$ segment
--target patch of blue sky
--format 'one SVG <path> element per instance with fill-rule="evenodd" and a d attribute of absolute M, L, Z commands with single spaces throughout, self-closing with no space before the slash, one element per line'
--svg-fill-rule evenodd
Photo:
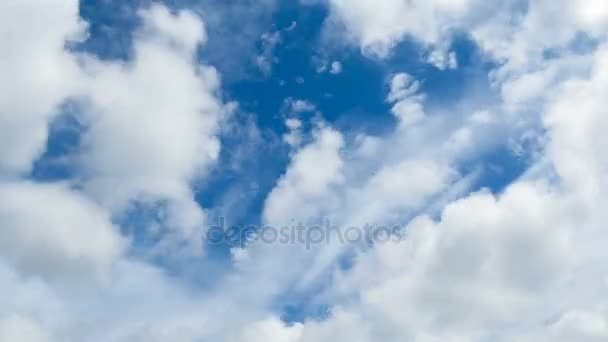
<path fill-rule="evenodd" d="M 531 157 L 526 155 L 521 155 L 508 146 L 504 145 L 500 145 L 495 148 L 482 155 L 477 161 L 462 165 L 460 168 L 460 173 L 468 173 L 478 169 L 479 174 L 472 185 L 471 191 L 476 191 L 483 188 L 488 190 L 494 194 L 499 194 L 510 184 L 524 173 L 532 163 Z"/>
<path fill-rule="evenodd" d="M 288 27 L 295 22 L 296 26 L 290 30 L 281 30 L 281 41 L 275 46 L 274 53 L 275 60 L 272 64 L 272 74 L 266 77 L 262 74 L 255 78 L 238 83 L 228 90 L 246 109 L 259 114 L 258 123 L 261 127 L 283 128 L 283 118 L 279 113 L 285 99 L 290 97 L 296 99 L 306 100 L 314 104 L 323 115 L 324 119 L 333 124 L 339 129 L 347 131 L 357 125 L 368 125 L 370 130 L 380 131 L 389 127 L 393 119 L 384 100 L 386 95 L 385 78 L 382 65 L 360 55 L 357 49 L 347 48 L 348 53 L 341 52 L 339 56 L 331 56 L 331 51 L 322 51 L 323 47 L 319 42 L 324 19 L 328 13 L 321 7 L 315 6 L 294 8 L 287 6 L 285 10 L 277 12 L 275 29 Z M 319 72 L 315 60 L 321 58 L 325 62 L 340 61 L 343 65 L 343 73 L 336 75 L 326 72 Z"/>
<path fill-rule="evenodd" d="M 299 323 L 312 320 L 320 321 L 328 318 L 331 314 L 331 306 L 319 299 L 318 296 L 313 295 L 313 290 L 307 294 L 287 293 L 276 300 L 276 308 L 280 313 L 280 319 L 288 324 Z M 324 289 L 317 289 L 318 291 L 322 291 Z"/>
<path fill-rule="evenodd" d="M 49 128 L 49 135 L 44 152 L 34 164 L 28 177 L 34 180 L 47 182 L 67 180 L 74 176 L 73 160 L 72 158 L 80 143 L 81 133 L 83 130 L 82 124 L 78 121 L 75 115 L 75 111 L 79 110 L 77 104 L 71 101 L 68 101 L 59 108 L 60 113 L 57 117 L 51 124 Z"/>

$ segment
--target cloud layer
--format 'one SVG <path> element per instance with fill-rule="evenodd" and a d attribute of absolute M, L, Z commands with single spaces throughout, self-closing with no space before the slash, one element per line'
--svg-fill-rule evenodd
<path fill-rule="evenodd" d="M 196 188 L 221 160 L 223 127 L 232 125 L 238 106 L 223 99 L 221 76 L 213 66 L 200 62 L 200 51 L 210 39 L 204 18 L 221 12 L 168 8 L 157 3 L 137 10 L 139 23 L 133 34 L 133 54 L 127 61 L 105 60 L 73 47 L 87 38 L 88 24 L 79 16 L 79 1 L 6 1 L 0 4 L 1 73 L 4 77 L 0 98 L 0 341 L 251 341 L 294 342 L 325 341 L 605 341 L 608 337 L 608 277 L 605 224 L 608 201 L 607 108 L 608 66 L 608 5 L 603 1 L 459 1 L 351 0 L 305 1 L 300 6 L 323 6 L 327 11 L 322 34 L 359 49 L 363 57 L 381 65 L 405 43 L 415 42 L 422 61 L 440 72 L 457 72 L 459 65 L 455 40 L 465 36 L 489 66 L 483 92 L 494 96 L 481 102 L 477 90 L 465 89 L 457 106 L 430 103 L 422 80 L 405 70 L 385 74 L 383 99 L 393 126 L 380 134 L 344 129 L 309 101 L 285 98 L 280 130 L 287 153 L 287 166 L 258 208 L 262 223 L 277 226 L 303 223 L 310 227 L 329 218 L 337 230 L 367 224 L 397 227 L 407 238 L 398 243 L 343 244 L 335 240 L 311 247 L 303 243 L 235 245 L 220 263 L 203 241 L 210 208 L 203 207 Z M 79 139 L 65 160 L 72 172 L 64 181 L 37 181 L 31 172 L 48 149 L 51 123 L 68 115 L 80 124 Z M 476 187 L 485 171 L 494 167 L 486 158 L 488 154 L 505 146 L 529 159 L 527 171 L 499 190 Z M 297 300 L 328 308 L 326 314 L 295 322 L 282 316 L 281 305 Z M 330 78 L 348 75 L 349 63 L 333 62 Z M 264 11 L 272 11 L 275 2 L 264 3 Z M 78 109 L 66 114 L 68 103 Z"/>

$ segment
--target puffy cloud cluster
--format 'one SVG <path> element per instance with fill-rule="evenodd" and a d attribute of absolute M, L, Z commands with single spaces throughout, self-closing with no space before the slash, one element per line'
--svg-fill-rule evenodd
<path fill-rule="evenodd" d="M 339 154 L 343 143 L 342 134 L 330 128 L 320 129 L 315 141 L 298 152 L 293 159 L 290 168 L 269 196 L 265 209 L 265 216 L 267 221 L 272 222 L 288 223 L 290 219 L 294 218 L 293 214 L 297 212 L 304 217 L 317 217 L 320 213 L 315 210 L 316 205 L 321 201 L 330 200 L 330 189 L 332 185 L 339 184 L 342 180 L 342 172 L 343 162 Z"/>
<path fill-rule="evenodd" d="M 48 132 L 48 124 L 58 112 L 57 106 L 68 96 L 74 93 L 78 85 L 79 72 L 75 59 L 64 49 L 67 39 L 80 39 L 85 32 L 84 27 L 78 16 L 78 8 L 73 1 L 50 1 L 45 11 L 39 9 L 37 3 L 29 1 L 5 1 L 0 8 L 3 14 L 1 42 L 4 50 L 0 72 L 5 80 L 1 85 L 0 110 L 0 156 L 0 172 L 12 174 L 28 173 L 32 163 L 44 151 Z M 23 17 L 31 19 L 30 25 L 24 25 Z"/>
<path fill-rule="evenodd" d="M 218 93 L 219 79 L 214 68 L 196 63 L 197 48 L 207 40 L 204 25 L 198 16 L 186 11 L 172 13 L 162 5 L 154 5 L 137 12 L 143 22 L 134 34 L 134 59 L 124 62 L 99 60 L 95 56 L 71 50 L 71 46 L 86 38 L 87 25 L 79 16 L 79 2 L 74 1 L 6 1 L 1 4 L 0 42 L 4 48 L 0 72 L 4 76 L 0 101 L 0 255 L 0 341 L 41 341 L 117 341 L 145 339 L 150 335 L 156 340 L 188 339 L 185 328 L 194 323 L 178 322 L 171 328 L 169 310 L 176 316 L 189 301 L 170 279 L 153 267 L 129 257 L 130 239 L 114 221 L 135 202 L 164 206 L 162 227 L 169 231 L 158 242 L 166 253 L 177 253 L 186 245 L 188 255 L 201 252 L 204 212 L 193 198 L 191 183 L 204 175 L 219 153 L 217 131 L 225 110 Z M 83 128 L 78 145 L 69 157 L 76 176 L 68 181 L 47 183 L 27 180 L 34 163 L 45 151 L 51 122 L 62 114 L 62 104 L 78 102 L 76 115 Z M 149 316 L 136 323 L 128 319 L 128 308 L 139 300 L 138 311 L 149 302 Z"/>
<path fill-rule="evenodd" d="M 341 0 L 328 0 L 332 16 L 326 28 L 331 31 L 340 26 L 342 33 L 353 43 L 358 45 L 365 51 L 381 57 L 387 56 L 395 46 L 405 39 L 413 39 L 428 48 L 427 60 L 441 68 L 457 66 L 457 58 L 449 51 L 453 35 L 463 33 L 468 35 L 490 56 L 500 62 L 509 61 L 519 70 L 527 70 L 525 64 L 533 61 L 540 62 L 543 54 L 548 49 L 555 49 L 565 52 L 570 48 L 570 44 L 582 33 L 592 39 L 601 38 L 605 35 L 608 9 L 603 1 L 548 1 L 543 0 L 533 1 L 510 0 L 506 1 L 444 0 L 418 1 L 394 0 L 379 2 L 368 0 L 345 1 Z"/>
<path fill-rule="evenodd" d="M 407 36 L 411 36 L 426 44 L 438 46 L 445 43 L 444 40 L 451 30 L 456 29 L 470 14 L 474 10 L 479 11 L 481 2 L 473 0 L 443 0 L 421 1 L 387 0 L 379 3 L 367 0 L 354 1 L 336 0 L 330 0 L 330 6 L 335 19 L 344 25 L 349 39 L 361 45 L 362 49 L 371 53 L 385 57 L 396 44 Z"/>

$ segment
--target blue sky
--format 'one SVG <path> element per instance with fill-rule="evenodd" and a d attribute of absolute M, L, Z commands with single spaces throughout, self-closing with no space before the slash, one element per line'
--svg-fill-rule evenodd
<path fill-rule="evenodd" d="M 45 4 L 25 0 L 0 5 L 0 42 L 6 47 L 0 72 L 7 81 L 0 95 L 0 238 L 0 304 L 0 341 L 250 341 L 293 342 L 328 341 L 602 341 L 608 336 L 603 222 L 607 196 L 603 128 L 608 128 L 602 91 L 607 83 L 608 8 L 603 1 L 357 0 L 182 0 L 68 1 Z M 210 239 L 220 221 L 236 238 Z M 381 230 L 395 241 L 385 242 L 361 237 Z M 311 245 L 314 234 L 330 226 L 333 230 Z M 277 238 L 294 233 L 287 242 Z"/>

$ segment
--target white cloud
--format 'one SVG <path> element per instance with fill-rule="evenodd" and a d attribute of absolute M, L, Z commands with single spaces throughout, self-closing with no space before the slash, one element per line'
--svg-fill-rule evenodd
<path fill-rule="evenodd" d="M 291 166 L 284 176 L 279 180 L 275 189 L 269 194 L 264 211 L 265 220 L 274 224 L 287 224 L 293 219 L 305 220 L 319 215 L 316 209 L 319 201 L 331 201 L 331 187 L 338 184 L 342 181 L 342 170 L 343 162 L 339 152 L 344 144 L 342 134 L 330 128 L 320 128 L 316 133 L 316 140 L 309 145 L 302 148 L 293 158 Z"/>
<path fill-rule="evenodd" d="M 323 125 L 323 120 L 314 103 L 309 101 L 300 99 L 295 99 L 291 97 L 285 99 L 283 103 L 282 114 L 286 117 L 285 124 L 287 131 L 283 136 L 283 141 L 292 148 L 299 148 L 309 134 L 306 134 L 303 127 L 304 125 L 303 118 L 301 118 L 302 113 L 314 113 L 310 123 L 318 125 Z"/>
<path fill-rule="evenodd" d="M 428 61 L 440 67 L 455 66 L 456 57 L 447 52 L 454 34 L 460 32 L 469 33 L 477 44 L 493 58 L 502 61 L 506 61 L 515 68 L 519 68 L 532 61 L 539 61 L 545 49 L 566 49 L 569 43 L 576 39 L 578 33 L 584 32 L 594 38 L 606 36 L 608 12 L 604 3 L 600 1 L 548 1 L 520 1 L 514 0 L 506 1 L 450 0 L 414 1 L 396 0 L 384 1 L 380 4 L 370 0 L 345 1 L 341 0 L 330 0 L 331 16 L 326 29 L 331 34 L 338 32 L 337 28 L 344 27 L 344 33 L 352 43 L 358 45 L 366 52 L 382 57 L 386 57 L 397 44 L 407 38 L 411 38 L 421 43 L 430 50 Z"/>
<path fill-rule="evenodd" d="M 393 103 L 392 111 L 394 115 L 398 117 L 403 125 L 412 125 L 424 119 L 425 115 L 422 105 L 423 96 L 418 93 L 421 84 L 408 74 L 400 73 L 393 76 L 390 85 L 390 91 L 387 100 L 389 103 Z"/>
<path fill-rule="evenodd" d="M 43 4 L 36 1 L 9 1 L 1 5 L 4 52 L 0 69 L 12 82 L 4 82 L 0 103 L 0 156 L 0 242 L 0 340 L 47 341 L 123 341 L 151 337 L 160 340 L 191 340 L 200 335 L 200 323 L 204 321 L 205 310 L 184 309 L 192 298 L 171 279 L 149 266 L 128 260 L 124 253 L 128 242 L 111 220 L 113 215 L 127 208 L 131 200 L 163 202 L 163 223 L 174 232 L 178 245 L 191 244 L 200 252 L 203 211 L 193 199 L 191 183 L 204 174 L 220 152 L 216 134 L 224 109 L 218 96 L 219 78 L 213 68 L 195 63 L 196 48 L 206 40 L 203 22 L 191 12 L 172 13 L 158 4 L 141 11 L 142 25 L 134 34 L 134 59 L 127 62 L 101 62 L 93 56 L 67 51 L 66 40 L 84 34 L 76 1 L 52 1 Z M 62 102 L 72 98 L 84 99 L 80 117 L 86 128 L 79 151 L 79 179 L 71 179 L 72 183 L 39 183 L 16 179 L 18 173 L 27 173 L 46 145 L 48 126 Z M 132 321 L 134 312 L 142 319 Z"/>
<path fill-rule="evenodd" d="M 394 336 L 415 336 L 423 333 L 439 338 L 453 335 L 474 340 L 500 327 L 500 323 L 517 319 L 545 304 L 543 294 L 548 294 L 563 281 L 562 277 L 568 269 L 568 238 L 564 229 L 565 222 L 548 220 L 553 207 L 550 199 L 533 187 L 526 185 L 513 186 L 497 203 L 489 194 L 477 194 L 448 206 L 444 212 L 439 226 L 424 218 L 420 218 L 408 228 L 409 240 L 402 246 L 383 245 L 372 253 L 379 264 L 361 262 L 363 269 L 353 272 L 364 280 L 377 278 L 361 293 L 365 310 L 379 316 L 372 318 L 384 323 Z M 373 277 L 375 270 L 382 270 L 387 278 Z M 534 316 L 526 318 L 533 323 Z"/>
<path fill-rule="evenodd" d="M 364 52 L 383 57 L 387 56 L 393 47 L 403 39 L 409 36 L 419 40 L 425 44 L 436 46 L 444 44 L 443 40 L 450 32 L 468 13 L 471 8 L 480 3 L 475 0 L 460 0 L 456 1 L 444 0 L 421 1 L 390 0 L 379 2 L 368 0 L 347 1 L 343 0 L 329 0 L 332 15 L 329 30 L 338 25 L 345 25 L 346 35 L 351 41 L 361 46 Z"/>
<path fill-rule="evenodd" d="M 603 45 L 595 54 L 592 61 L 591 69 L 588 75 L 563 82 L 552 95 L 547 106 L 547 112 L 544 118 L 545 125 L 552 130 L 553 140 L 549 148 L 549 154 L 566 185 L 571 189 L 590 199 L 602 192 L 605 186 L 604 171 L 608 163 L 604 150 L 608 143 L 602 132 L 608 125 L 608 119 L 603 112 L 607 101 L 602 94 L 604 89 L 608 84 L 608 65 L 607 61 L 608 47 Z"/>
<path fill-rule="evenodd" d="M 70 52 L 66 48 L 66 40 L 84 32 L 78 13 L 78 1 L 8 1 L 1 4 L 4 53 L 0 70 L 11 82 L 3 82 L 0 109 L 0 273 L 0 341 L 131 341 L 140 338 L 144 340 L 192 340 L 202 334 L 201 328 L 208 311 L 190 305 L 194 297 L 157 269 L 126 257 L 127 240 L 111 220 L 113 214 L 124 209 L 131 200 L 158 201 L 165 203 L 165 224 L 176 231 L 180 245 L 191 243 L 200 248 L 201 234 L 191 229 L 202 229 L 203 211 L 193 199 L 190 183 L 200 177 L 217 157 L 220 144 L 215 136 L 224 109 L 217 95 L 220 79 L 213 68 L 195 63 L 195 49 L 206 40 L 203 23 L 191 12 L 170 13 L 166 8 L 156 5 L 138 13 L 143 17 L 142 26 L 134 35 L 134 60 L 126 62 L 102 62 L 91 56 Z M 57 113 L 59 104 L 70 98 L 84 99 L 86 113 L 78 113 L 86 128 L 80 148 L 80 179 L 72 179 L 70 183 L 39 183 L 17 178 L 27 172 L 46 144 L 49 123 Z"/>
<path fill-rule="evenodd" d="M 507 63 L 492 73 L 505 101 L 493 108 L 506 115 L 506 123 L 517 127 L 523 121 L 510 115 L 539 112 L 543 115 L 534 117 L 547 131 L 547 146 L 530 175 L 509 185 L 501 195 L 481 191 L 449 203 L 436 222 L 423 214 L 407 225 L 408 238 L 403 244 L 387 244 L 359 253 L 352 269 L 335 271 L 329 292 L 323 294 L 334 306 L 333 315 L 322 323 L 306 322 L 298 341 L 360 340 L 365 341 L 481 341 L 489 339 L 520 341 L 598 341 L 606 338 L 607 270 L 602 261 L 605 257 L 603 227 L 606 217 L 603 211 L 606 201 L 606 161 L 602 152 L 606 145 L 601 132 L 607 128 L 602 109 L 605 105 L 601 90 L 606 88 L 605 46 L 578 57 L 566 48 L 576 31 L 586 27 L 574 11 L 554 17 L 550 9 L 560 7 L 548 2 L 537 2 L 530 7 L 520 26 L 501 26 L 506 22 L 486 23 L 480 26 L 503 35 L 477 41 L 494 57 Z M 393 77 L 387 102 L 410 104 L 392 107 L 399 118 L 419 112 L 421 127 L 406 125 L 398 129 L 394 139 L 361 138 L 362 157 L 369 158 L 383 151 L 381 167 L 364 184 L 389 184 L 378 196 L 366 196 L 368 205 L 347 207 L 345 217 L 356 218 L 376 203 L 379 208 L 389 210 L 391 203 L 405 204 L 409 197 L 398 190 L 404 174 L 395 165 L 421 166 L 415 160 L 416 152 L 400 149 L 401 155 L 413 154 L 399 164 L 390 163 L 384 139 L 397 148 L 410 145 L 434 152 L 432 159 L 443 162 L 456 161 L 460 158 L 444 153 L 451 150 L 466 154 L 481 149 L 470 140 L 480 131 L 494 131 L 497 117 L 485 111 L 472 113 L 465 126 L 447 129 L 454 136 L 446 138 L 446 126 L 430 139 L 407 143 L 407 136 L 430 134 L 440 118 L 425 114 L 415 81 L 405 73 Z M 363 42 L 362 46 L 382 55 L 400 36 L 399 30 L 391 31 L 389 16 L 403 15 L 396 8 L 406 3 L 394 1 L 379 6 L 395 6 L 391 12 L 365 18 L 365 2 L 350 3 L 334 1 L 332 9 L 342 6 L 343 13 L 352 13 L 353 34 Z M 357 188 L 350 172 L 360 166 L 349 159 L 344 166 L 342 188 Z M 541 51 L 549 46 L 565 49 L 556 59 L 543 59 Z M 332 264 L 325 262 L 304 265 L 306 279 L 317 270 Z M 604 20 L 594 20 L 594 29 L 586 32 L 599 38 Z M 539 44 L 534 43 L 533 33 L 556 34 Z M 540 24 L 560 21 L 566 27 L 547 29 Z M 344 207 L 334 206 L 326 210 L 333 215 L 340 214 Z M 403 189 L 411 189 L 413 184 L 432 184 L 423 177 Z M 433 137 L 448 142 L 433 149 Z M 433 43 L 432 36 L 416 36 L 426 42 Z M 418 174 L 428 177 L 434 173 L 427 170 Z M 453 150 L 448 146 L 456 142 L 462 145 Z M 467 153 L 463 145 L 474 146 Z M 324 259 L 322 251 L 314 260 Z M 514 49 L 505 48 L 516 41 Z"/>
<path fill-rule="evenodd" d="M 194 250 L 200 249 L 200 235 L 205 215 L 192 198 L 190 184 L 202 175 L 217 158 L 220 146 L 216 135 L 223 112 L 222 104 L 216 95 L 219 85 L 219 79 L 214 68 L 194 64 L 194 47 L 204 42 L 205 36 L 202 22 L 196 16 L 184 12 L 173 16 L 164 7 L 154 6 L 140 13 L 144 21 L 143 28 L 135 34 L 134 59 L 126 64 L 89 60 L 86 67 L 90 80 L 86 92 L 91 114 L 87 119 L 88 129 L 83 139 L 81 162 L 87 191 L 115 212 L 124 210 L 130 201 L 137 200 L 150 203 L 168 201 L 168 225 L 177 234 L 176 239 L 192 242 Z"/>
<path fill-rule="evenodd" d="M 284 109 L 288 112 L 287 114 L 293 115 L 297 115 L 304 112 L 312 112 L 316 110 L 316 106 L 311 102 L 307 100 L 295 99 L 290 97 L 285 100 L 283 105 Z"/>
<path fill-rule="evenodd" d="M 0 37 L 0 43 L 3 47 L 2 57 L 0 65 L 0 73 L 5 81 L 0 86 L 0 143 L 0 173 L 16 174 L 29 172 L 33 161 L 44 152 L 48 131 L 47 125 L 59 110 L 58 106 L 70 95 L 74 93 L 78 84 L 78 70 L 73 57 L 64 49 L 66 39 L 75 39 L 84 34 L 84 24 L 79 20 L 77 0 L 51 0 L 42 9 L 37 2 L 27 1 L 5 1 L 0 4 L 0 29 L 3 33 Z M 28 26 L 24 23 L 23 18 L 28 18 Z"/>
<path fill-rule="evenodd" d="M 84 35 L 76 1 L 47 4 L 43 9 L 37 3 L 12 1 L 2 5 L 6 19 L 1 22 L 8 32 L 2 43 L 8 47 L 2 63 L 6 75 L 14 75 L 0 98 L 0 126 L 3 149 L 0 172 L 11 174 L 28 172 L 32 163 L 44 151 L 50 122 L 59 110 L 58 105 L 70 98 L 86 98 L 87 115 L 82 119 L 87 129 L 81 148 L 80 167 L 84 177 L 86 191 L 115 213 L 124 210 L 132 199 L 147 202 L 167 202 L 168 224 L 178 240 L 191 240 L 194 249 L 200 249 L 200 231 L 205 215 L 192 198 L 190 183 L 202 176 L 219 155 L 219 142 L 216 135 L 224 110 L 218 95 L 219 78 L 214 68 L 196 64 L 194 59 L 197 46 L 207 41 L 203 22 L 192 13 L 183 11 L 172 15 L 164 6 L 155 5 L 138 12 L 143 19 L 141 27 L 134 34 L 134 60 L 127 62 L 102 62 L 91 56 L 79 56 L 65 49 L 66 39 Z M 24 15 L 41 17 L 25 27 L 20 19 Z"/>
<path fill-rule="evenodd" d="M 439 69 L 443 70 L 448 69 L 455 69 L 458 67 L 458 63 L 456 55 L 454 52 L 447 52 L 439 50 L 432 50 L 427 59 L 427 62 L 435 66 Z"/>
<path fill-rule="evenodd" d="M 302 125 L 302 121 L 298 119 L 294 118 L 289 118 L 285 120 L 285 125 L 289 132 L 283 135 L 283 140 L 289 145 L 293 148 L 299 147 L 303 140 L 301 129 Z"/>
<path fill-rule="evenodd" d="M 69 280 L 89 277 L 95 280 L 107 279 L 113 263 L 122 253 L 124 242 L 120 236 L 117 228 L 110 223 L 110 217 L 104 210 L 88 200 L 81 194 L 69 189 L 62 184 L 54 185 L 47 185 L 32 183 L 0 183 L 0 223 L 0 236 L 0 257 L 27 274 L 41 276 L 49 280 L 60 280 L 65 278 Z"/>
<path fill-rule="evenodd" d="M 239 336 L 227 339 L 228 342 L 240 342 L 257 341 L 261 340 L 273 342 L 297 342 L 301 334 L 302 324 L 296 324 L 288 328 L 287 329 L 283 322 L 275 318 L 269 318 L 267 320 L 256 322 L 244 328 L 242 333 Z"/>
<path fill-rule="evenodd" d="M 159 43 L 163 45 L 169 45 L 179 50 L 183 50 L 187 57 L 191 57 L 198 45 L 206 42 L 207 38 L 204 26 L 199 17 L 188 11 L 181 11 L 174 15 L 170 13 L 166 7 L 155 5 L 145 10 L 141 10 L 139 14 L 143 20 L 143 26 L 140 30 L 140 39 L 148 40 L 148 39 L 160 41 Z"/>
<path fill-rule="evenodd" d="M 601 94 L 607 83 L 606 48 L 601 46 L 592 56 L 594 61 L 590 70 L 572 79 L 552 84 L 548 96 L 539 95 L 545 103 L 542 119 L 550 137 L 544 159 L 538 163 L 544 169 L 509 185 L 502 194 L 494 195 L 484 191 L 474 193 L 447 205 L 437 221 L 422 214 L 407 226 L 408 238 L 401 244 L 384 244 L 358 254 L 355 266 L 347 271 L 336 269 L 330 291 L 324 295 L 334 304 L 334 314 L 322 323 L 306 322 L 299 341 L 351 340 L 343 334 L 351 334 L 363 341 L 446 341 L 483 341 L 489 339 L 516 341 L 600 341 L 607 337 L 605 313 L 608 296 L 607 269 L 605 265 L 605 208 L 607 197 L 605 142 L 600 132 L 608 127 L 603 112 L 605 97 Z M 543 166 L 549 161 L 557 174 Z M 383 195 L 383 208 L 390 196 Z M 344 315 L 352 318 L 344 325 Z M 397 186 L 400 182 L 394 180 L 388 183 Z M 317 333 L 322 326 L 323 336 Z"/>
<path fill-rule="evenodd" d="M 3 319 L 0 318 L 0 340 L 5 341 L 41 342 L 45 342 L 50 341 L 46 333 L 39 328 L 36 323 L 22 317 L 14 315 Z"/>

